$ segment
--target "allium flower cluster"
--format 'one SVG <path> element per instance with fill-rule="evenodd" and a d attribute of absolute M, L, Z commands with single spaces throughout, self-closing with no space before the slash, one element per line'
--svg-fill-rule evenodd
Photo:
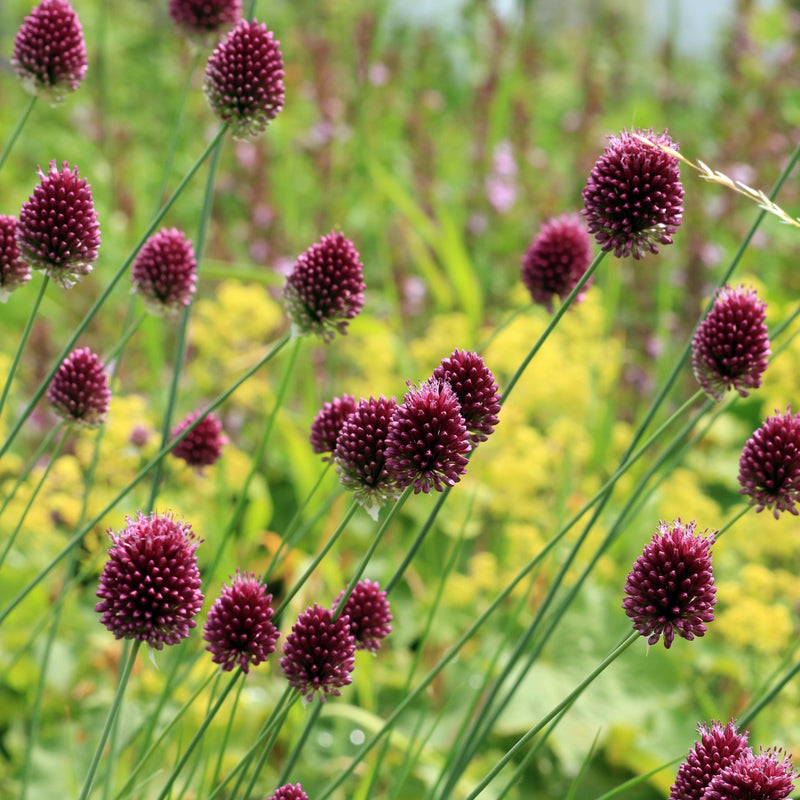
<path fill-rule="evenodd" d="M 26 91 L 41 97 L 53 106 L 63 101 L 66 94 L 77 89 L 87 70 L 87 54 L 81 25 L 76 13 L 66 0 L 42 0 L 25 19 L 15 37 L 12 54 L 12 63 Z"/>
<path fill-rule="evenodd" d="M 222 671 L 230 671 L 238 664 L 245 673 L 249 672 L 250 665 L 256 666 L 265 661 L 274 650 L 279 633 L 272 621 L 274 611 L 271 605 L 272 595 L 266 593 L 266 586 L 253 573 L 241 573 L 238 569 L 236 575 L 232 577 L 230 586 L 223 585 L 222 593 L 209 610 L 203 636 L 204 640 L 209 643 L 206 649 L 213 654 L 212 660 L 221 665 Z"/>
<path fill-rule="evenodd" d="M 26 283 L 31 278 L 31 271 L 28 265 L 22 260 L 17 241 L 17 222 L 13 216 L 0 215 L 0 302 L 6 302 L 13 291 Z"/>
<path fill-rule="evenodd" d="M 592 257 L 590 237 L 582 220 L 577 214 L 566 213 L 559 217 L 546 220 L 523 256 L 521 273 L 523 282 L 531 295 L 533 302 L 543 306 L 552 313 L 554 298 L 558 297 L 562 302 L 576 286 L 590 265 Z M 591 277 L 575 298 L 575 303 L 582 301 L 592 281 Z"/>
<path fill-rule="evenodd" d="M 280 44 L 266 26 L 255 21 L 240 20 L 236 26 L 217 47 L 210 56 L 205 73 L 204 90 L 211 108 L 223 121 L 228 123 L 234 139 L 249 140 L 257 138 L 282 109 L 284 102 L 284 71 Z"/>
<path fill-rule="evenodd" d="M 201 46 L 213 42 L 222 31 L 236 24 L 242 16 L 242 5 L 241 0 L 169 0 L 169 13 L 175 25 L 183 31 L 189 39 Z"/>
<path fill-rule="evenodd" d="M 321 701 L 325 701 L 327 695 L 340 695 L 340 688 L 351 683 L 351 673 L 354 667 L 355 640 L 350 631 L 349 617 L 340 616 L 334 620 L 332 610 L 315 605 L 300 615 L 286 639 L 280 664 L 290 685 L 297 690 L 310 702 L 318 691 Z"/>
<path fill-rule="evenodd" d="M 798 774 L 793 765 L 789 756 L 779 749 L 767 749 L 755 754 L 748 750 L 737 759 L 717 773 L 710 782 L 702 800 L 785 800 L 794 790 Z"/>
<path fill-rule="evenodd" d="M 127 518 L 127 528 L 118 535 L 109 530 L 112 544 L 96 595 L 102 599 L 94 609 L 102 614 L 101 621 L 116 638 L 136 639 L 160 651 L 164 644 L 172 645 L 189 636 L 190 629 L 196 626 L 195 618 L 203 603 L 196 551 L 200 543 L 187 524 L 176 520 L 169 514 L 144 516 L 140 511 L 136 519 Z"/>
<path fill-rule="evenodd" d="M 22 205 L 17 226 L 18 243 L 22 256 L 34 269 L 42 271 L 64 288 L 68 288 L 90 272 L 97 257 L 100 243 L 100 232 L 90 187 L 86 180 L 78 178 L 78 168 L 71 169 L 65 161 L 60 172 L 52 160 L 47 175 L 39 168 L 40 182 L 29 199 Z"/>
<path fill-rule="evenodd" d="M 773 513 L 776 520 L 784 510 L 797 516 L 798 512 L 795 504 L 800 498 L 800 414 L 792 414 L 788 407 L 785 414 L 777 413 L 767 419 L 746 443 L 740 456 L 739 473 L 740 493 L 748 497 L 750 505 L 757 505 L 757 512 L 774 508 Z"/>
<path fill-rule="evenodd" d="M 381 641 L 392 631 L 390 623 L 393 618 L 391 614 L 386 591 L 381 591 L 378 583 L 368 580 L 362 580 L 356 584 L 351 594 L 345 603 L 341 614 L 349 619 L 350 631 L 356 642 L 356 649 L 375 653 L 379 649 Z M 333 605 L 334 612 L 338 607 L 346 590 L 342 590 Z"/>
<path fill-rule="evenodd" d="M 57 414 L 66 421 L 82 427 L 91 428 L 98 427 L 105 421 L 111 397 L 107 376 L 100 358 L 87 347 L 73 351 L 61 364 L 54 375 L 47 391 L 47 397 Z"/>
<path fill-rule="evenodd" d="M 197 263 L 191 242 L 184 233 L 174 228 L 169 229 L 165 228 L 148 239 L 139 252 L 132 267 L 131 278 L 135 289 L 149 310 L 156 314 L 173 315 L 190 303 L 196 287 Z"/>
<path fill-rule="evenodd" d="M 327 342 L 333 339 L 336 333 L 345 334 L 349 321 L 361 311 L 364 301 L 363 267 L 359 255 L 352 242 L 340 233 L 334 231 L 313 245 L 297 259 L 284 287 L 284 299 L 287 312 L 297 332 L 301 334 L 316 334 Z"/>
<path fill-rule="evenodd" d="M 183 460 L 190 466 L 199 470 L 204 467 L 213 465 L 221 455 L 222 448 L 228 441 L 227 437 L 222 434 L 222 424 L 212 412 L 208 412 L 184 438 L 176 444 L 172 450 L 174 456 Z M 195 411 L 188 414 L 172 431 L 171 439 L 175 440 L 201 416 L 202 411 Z"/>
<path fill-rule="evenodd" d="M 308 795 L 304 792 L 300 783 L 295 784 L 286 784 L 278 788 L 267 800 L 309 800 Z"/>
<path fill-rule="evenodd" d="M 391 421 L 386 439 L 385 456 L 387 470 L 393 474 L 398 488 L 402 489 L 413 484 L 415 493 L 428 492 L 433 488 L 441 492 L 445 486 L 453 486 L 466 471 L 467 460 L 466 455 L 470 450 L 469 436 L 461 412 L 461 406 L 449 383 L 431 380 L 406 394 L 402 405 L 398 407 Z"/>
<path fill-rule="evenodd" d="M 755 291 L 742 286 L 734 288 L 727 286 L 719 290 L 712 309 L 699 326 L 693 340 L 692 349 L 693 371 L 704 392 L 718 402 L 729 389 L 736 389 L 741 396 L 748 396 L 748 389 L 758 388 L 761 384 L 761 377 L 767 366 L 770 353 L 770 344 L 765 318 L 767 305 L 759 299 Z"/>
<path fill-rule="evenodd" d="M 654 645 L 663 634 L 665 648 L 670 648 L 676 634 L 688 640 L 703 636 L 706 631 L 705 623 L 713 620 L 716 600 L 711 558 L 711 547 L 714 542 L 714 536 L 695 535 L 696 522 L 684 524 L 678 519 L 671 524 L 660 523 L 654 536 L 635 563 L 627 578 L 623 607 L 635 630 L 648 637 L 648 644 Z"/>
<path fill-rule="evenodd" d="M 335 397 L 330 401 L 325 403 L 312 422 L 310 432 L 310 440 L 313 451 L 318 454 L 329 454 L 334 451 L 340 430 L 345 421 L 355 409 L 357 404 L 355 398 L 348 394 L 344 394 L 340 397 Z"/>
<path fill-rule="evenodd" d="M 615 256 L 642 258 L 649 252 L 658 253 L 657 244 L 669 244 L 682 219 L 684 190 L 680 181 L 678 158 L 661 149 L 658 144 L 676 150 L 678 146 L 666 133 L 656 134 L 651 130 L 634 132 L 655 143 L 651 146 L 625 130 L 617 137 L 611 137 L 609 144 L 593 168 L 583 191 L 584 211 L 590 232 L 604 251 L 613 251 Z"/>

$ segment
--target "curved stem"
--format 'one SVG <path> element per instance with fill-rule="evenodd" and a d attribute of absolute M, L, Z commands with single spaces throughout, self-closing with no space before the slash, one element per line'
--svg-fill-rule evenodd
<path fill-rule="evenodd" d="M 24 111 L 22 116 L 13 132 L 9 141 L 0 157 L 0 170 L 8 157 L 14 144 L 19 136 L 37 100 L 37 96 L 33 95 L 30 99 L 28 104 Z"/>

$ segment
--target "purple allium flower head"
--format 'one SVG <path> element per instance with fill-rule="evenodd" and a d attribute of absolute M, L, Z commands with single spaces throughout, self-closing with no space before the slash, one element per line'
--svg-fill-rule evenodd
<path fill-rule="evenodd" d="M 78 168 L 71 169 L 65 161 L 60 172 L 52 160 L 47 175 L 39 168 L 40 182 L 29 199 L 22 205 L 17 226 L 17 240 L 22 256 L 34 269 L 42 271 L 64 288 L 68 288 L 91 272 L 93 263 L 97 257 L 100 243 L 100 231 L 90 187 L 86 180 L 78 178 Z"/>
<path fill-rule="evenodd" d="M 414 484 L 414 493 L 429 492 L 432 487 L 441 492 L 447 486 L 453 486 L 466 471 L 468 460 L 465 454 L 470 451 L 469 436 L 458 399 L 449 383 L 431 379 L 405 395 L 404 401 L 393 416 L 386 440 L 386 467 L 394 476 L 399 489 Z"/>
<path fill-rule="evenodd" d="M 711 549 L 715 535 L 695 536 L 695 521 L 683 525 L 679 519 L 670 524 L 659 522 L 657 532 L 636 561 L 627 578 L 623 607 L 635 630 L 648 638 L 648 645 L 656 644 L 663 632 L 665 648 L 670 648 L 676 634 L 688 640 L 703 636 L 706 631 L 706 623 L 714 619 L 713 610 L 716 600 L 711 558 Z"/>
<path fill-rule="evenodd" d="M 343 615 L 334 620 L 331 610 L 315 605 L 301 614 L 286 639 L 280 664 L 290 685 L 302 693 L 306 700 L 311 701 L 316 692 L 320 692 L 320 698 L 324 703 L 326 694 L 340 695 L 339 688 L 352 683 L 351 673 L 354 667 L 355 640 L 350 631 L 349 617 Z"/>
<path fill-rule="evenodd" d="M 295 784 L 286 784 L 278 788 L 267 800 L 309 800 L 308 795 L 304 792 L 300 783 Z"/>
<path fill-rule="evenodd" d="M 213 465 L 221 455 L 222 448 L 229 440 L 222 433 L 222 424 L 213 412 L 209 412 L 200 421 L 182 440 L 175 445 L 172 451 L 173 455 L 183 460 L 190 466 L 200 469 L 204 467 Z M 188 414 L 173 430 L 171 436 L 172 440 L 176 439 L 201 415 L 201 411 L 195 411 Z"/>
<path fill-rule="evenodd" d="M 126 529 L 118 535 L 108 531 L 113 543 L 96 593 L 101 600 L 94 609 L 102 615 L 101 622 L 118 638 L 135 639 L 159 650 L 166 644 L 172 645 L 189 636 L 190 629 L 196 626 L 195 618 L 203 603 L 196 551 L 200 543 L 186 523 L 177 521 L 169 514 L 144 516 L 140 511 L 135 520 L 128 516 Z"/>
<path fill-rule="evenodd" d="M 694 374 L 706 394 L 718 401 L 732 388 L 737 390 L 741 396 L 748 396 L 748 389 L 758 388 L 761 384 L 761 377 L 767 366 L 770 353 L 770 344 L 765 318 L 766 304 L 757 297 L 756 291 L 742 286 L 734 288 L 727 286 L 719 290 L 712 308 L 695 333 L 692 346 L 692 361 Z"/>
<path fill-rule="evenodd" d="M 100 358 L 87 347 L 73 351 L 61 364 L 54 375 L 47 391 L 47 397 L 57 414 L 66 421 L 87 428 L 99 427 L 105 420 L 111 397 L 107 376 Z"/>
<path fill-rule="evenodd" d="M 698 725 L 700 740 L 696 742 L 677 771 L 676 780 L 672 787 L 669 800 L 701 800 L 712 779 L 721 771 L 746 752 L 750 752 L 748 745 L 748 732 L 740 733 L 732 719 L 724 726 L 713 720 L 710 726 Z"/>
<path fill-rule="evenodd" d="M 26 283 L 31 278 L 31 271 L 28 265 L 22 260 L 16 239 L 17 222 L 13 216 L 0 215 L 0 302 L 6 302 L 13 291 Z"/>
<path fill-rule="evenodd" d="M 63 101 L 67 93 L 76 90 L 85 75 L 87 67 L 87 54 L 81 25 L 76 13 L 66 0 L 42 0 L 25 19 L 14 40 L 12 62 L 25 90 L 44 99 L 53 106 Z"/>
<path fill-rule="evenodd" d="M 284 299 L 288 315 L 299 334 L 317 334 L 328 343 L 338 332 L 345 335 L 349 319 L 353 318 L 361 311 L 364 301 L 363 267 L 359 255 L 352 242 L 340 233 L 335 231 L 320 240 L 298 257 L 284 287 Z"/>
<path fill-rule="evenodd" d="M 284 102 L 284 71 L 280 44 L 266 26 L 255 21 L 240 20 L 236 26 L 216 48 L 208 60 L 204 82 L 204 90 L 211 108 L 223 121 L 228 123 L 233 137 L 240 140 L 252 140 L 261 135 L 269 123 L 282 109 Z"/>
<path fill-rule="evenodd" d="M 310 441 L 314 452 L 320 454 L 328 454 L 334 451 L 339 433 L 343 424 L 356 407 L 356 399 L 350 395 L 344 394 L 340 397 L 335 397 L 330 401 L 325 403 L 312 422 L 310 433 Z"/>
<path fill-rule="evenodd" d="M 197 272 L 197 263 L 191 242 L 184 233 L 174 228 L 169 229 L 165 228 L 148 239 L 139 252 L 132 267 L 131 277 L 135 290 L 142 298 L 148 309 L 154 313 L 172 315 L 189 304 L 195 291 Z"/>
<path fill-rule="evenodd" d="M 360 400 L 353 411 L 342 424 L 333 454 L 333 458 L 341 483 L 348 489 L 353 491 L 357 501 L 375 518 L 384 502 L 398 494 L 395 478 L 387 469 L 385 461 L 385 447 L 391 421 L 398 407 L 395 398 L 386 399 L 382 394 L 378 399 L 372 398 Z"/>
<path fill-rule="evenodd" d="M 274 611 L 271 605 L 272 595 L 266 593 L 266 586 L 253 573 L 242 573 L 238 569 L 236 575 L 231 577 L 231 586 L 223 585 L 222 593 L 209 610 L 202 638 L 210 644 L 205 648 L 213 654 L 213 661 L 221 665 L 223 671 L 230 671 L 238 664 L 244 672 L 248 674 L 250 665 L 256 666 L 265 661 L 274 650 L 279 633 L 272 621 Z"/>
<path fill-rule="evenodd" d="M 757 754 L 747 751 L 719 772 L 711 781 L 702 800 L 784 800 L 793 792 L 798 775 L 789 756 L 779 749 L 770 748 Z"/>
<path fill-rule="evenodd" d="M 386 592 L 380 590 L 379 583 L 368 580 L 362 580 L 355 585 L 352 593 L 345 603 L 341 613 L 350 619 L 350 631 L 356 642 L 356 649 L 375 652 L 379 649 L 381 640 L 387 636 L 392 630 L 390 623 L 393 618 L 391 614 Z M 337 608 L 346 590 L 342 590 L 333 605 L 333 611 Z"/>
<path fill-rule="evenodd" d="M 461 413 L 470 436 L 470 441 L 473 446 L 487 439 L 498 423 L 498 415 L 500 411 L 500 394 L 492 372 L 486 366 L 481 356 L 474 352 L 456 349 L 449 357 L 442 360 L 441 365 L 434 370 L 432 380 L 448 382 L 456 395 L 461 406 Z"/>
<path fill-rule="evenodd" d="M 589 230 L 603 251 L 613 251 L 616 257 L 632 256 L 637 259 L 643 258 L 648 252 L 658 253 L 657 244 L 669 244 L 682 219 L 684 191 L 680 179 L 678 159 L 656 146 L 646 144 L 625 130 L 617 137 L 610 137 L 609 144 L 593 168 L 583 191 L 584 208 L 582 213 L 586 216 Z M 655 143 L 675 149 L 679 146 L 666 133 L 656 134 L 651 129 L 646 131 L 638 130 L 634 132 Z"/>
<path fill-rule="evenodd" d="M 521 273 L 523 282 L 531 295 L 533 302 L 543 305 L 548 311 L 553 312 L 553 301 L 556 296 L 563 302 L 579 281 L 590 265 L 592 257 L 590 237 L 579 215 L 568 213 L 546 220 L 523 256 Z M 575 299 L 576 303 L 582 301 L 591 282 L 590 278 Z"/>
<path fill-rule="evenodd" d="M 746 443 L 740 456 L 739 473 L 740 493 L 750 498 L 749 505 L 757 505 L 757 513 L 774 506 L 773 514 L 777 520 L 783 510 L 797 515 L 796 501 L 800 498 L 800 414 L 792 414 L 788 407 L 785 414 L 778 413 L 768 418 Z"/>
<path fill-rule="evenodd" d="M 222 31 L 235 25 L 240 19 L 242 15 L 242 5 L 241 0 L 169 0 L 169 13 L 175 25 L 183 31 L 190 40 L 202 46 L 215 40 Z"/>

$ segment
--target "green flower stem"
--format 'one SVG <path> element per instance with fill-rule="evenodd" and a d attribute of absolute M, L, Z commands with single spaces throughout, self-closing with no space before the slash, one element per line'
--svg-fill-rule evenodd
<path fill-rule="evenodd" d="M 0 505 L 0 517 L 1 517 L 21 486 L 27 479 L 33 469 L 39 462 L 42 456 L 49 448 L 54 438 L 62 430 L 63 422 L 53 427 L 28 461 L 24 467 L 19 473 L 13 487 Z M 5 553 L 0 560 L 1 567 Z"/>
<path fill-rule="evenodd" d="M 556 706 L 510 748 L 495 766 L 467 797 L 466 800 L 474 800 L 492 781 L 525 745 L 565 708 L 573 704 L 589 685 L 632 644 L 640 638 L 640 634 L 633 632 L 613 651 L 563 700 Z"/>
<path fill-rule="evenodd" d="M 142 642 L 136 640 L 130 649 L 127 659 L 121 667 L 121 673 L 116 692 L 105 723 L 86 778 L 78 800 L 86 800 L 90 793 L 95 779 L 96 774 L 107 740 L 121 707 L 124 695 L 136 657 Z"/>
<path fill-rule="evenodd" d="M 744 727 L 750 723 L 778 694 L 800 671 L 800 659 L 789 668 L 778 682 L 756 703 L 744 713 L 737 721 L 738 727 Z"/>
<path fill-rule="evenodd" d="M 211 787 L 215 786 L 218 782 L 227 745 L 234 727 L 234 722 L 246 681 L 242 680 L 239 685 L 233 704 L 223 738 L 219 746 L 219 753 L 211 779 L 210 784 Z M 203 792 L 199 793 L 202 797 Z"/>
<path fill-rule="evenodd" d="M 0 170 L 7 159 L 29 116 L 37 100 L 37 95 L 33 95 L 30 99 L 26 107 L 3 152 L 0 156 Z"/>
<path fill-rule="evenodd" d="M 227 131 L 227 124 L 222 124 L 201 155 L 186 174 L 169 199 L 155 215 L 133 249 L 79 324 L 55 361 L 54 365 L 45 377 L 14 426 L 0 451 L 0 458 L 4 455 L 48 386 L 63 360 L 71 351 L 74 345 L 83 333 L 100 308 L 105 302 L 120 279 L 125 275 L 140 249 L 184 190 L 197 171 Z"/>
<path fill-rule="evenodd" d="M 643 783 L 664 770 L 679 763 L 684 760 L 684 756 L 679 756 L 641 775 L 639 775 L 626 781 L 594 800 L 610 800 L 614 797 L 623 793 L 627 790 Z"/>
<path fill-rule="evenodd" d="M 42 280 L 36 299 L 30 313 L 19 344 L 12 361 L 0 398 L 0 418 L 4 409 L 8 394 L 26 343 L 28 339 L 40 305 L 49 282 L 49 276 L 45 275 Z"/>
<path fill-rule="evenodd" d="M 121 491 L 87 524 L 80 529 L 51 561 L 11 602 L 0 614 L 0 625 L 7 617 L 20 603 L 70 551 L 83 537 L 97 523 L 147 475 L 152 467 L 168 453 L 200 423 L 203 417 L 199 417 L 166 447 L 161 449 L 137 474 L 125 489 Z M 285 334 L 263 357 L 229 388 L 218 396 L 206 409 L 207 413 L 217 408 L 239 387 L 275 355 L 289 340 L 291 334 Z"/>

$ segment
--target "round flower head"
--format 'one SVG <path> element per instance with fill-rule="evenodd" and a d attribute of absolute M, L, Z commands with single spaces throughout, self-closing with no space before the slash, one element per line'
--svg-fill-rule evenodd
<path fill-rule="evenodd" d="M 333 454 L 333 458 L 342 485 L 354 492 L 355 499 L 375 518 L 386 500 L 397 496 L 398 492 L 394 477 L 387 469 L 385 461 L 385 447 L 391 421 L 397 409 L 397 404 L 394 398 L 387 399 L 381 395 L 378 399 L 360 400 L 353 411 L 342 425 Z"/>
<path fill-rule="evenodd" d="M 696 742 L 677 772 L 675 783 L 672 787 L 669 800 L 702 800 L 707 787 L 715 776 L 746 752 L 750 752 L 748 745 L 748 732 L 740 733 L 731 719 L 724 727 L 714 720 L 710 726 L 698 725 L 700 740 Z"/>
<path fill-rule="evenodd" d="M 765 320 L 766 304 L 758 298 L 755 290 L 742 287 L 732 288 L 727 286 L 719 290 L 713 308 L 699 326 L 693 340 L 692 349 L 693 371 L 704 392 L 715 400 L 720 401 L 726 392 L 732 388 L 737 390 L 741 396 L 748 396 L 748 389 L 758 388 L 761 384 L 761 377 L 767 366 L 770 353 L 770 344 Z"/>
<path fill-rule="evenodd" d="M 290 784 L 286 784 L 278 788 L 267 800 L 309 800 L 308 795 L 304 792 L 300 783 L 294 785 Z"/>
<path fill-rule="evenodd" d="M 16 235 L 17 225 L 16 220 L 13 216 L 0 215 L 0 302 L 6 302 L 13 291 L 26 283 L 31 278 L 31 271 L 29 267 L 22 259 L 17 243 Z"/>
<path fill-rule="evenodd" d="M 676 634 L 688 640 L 703 636 L 706 631 L 706 623 L 714 619 L 713 607 L 716 601 L 711 559 L 711 548 L 715 536 L 694 536 L 696 522 L 683 524 L 677 519 L 671 525 L 661 522 L 655 535 L 634 564 L 627 578 L 623 607 L 635 630 L 648 637 L 648 645 L 656 644 L 663 632 L 665 648 L 670 648 Z"/>
<path fill-rule="evenodd" d="M 237 23 L 242 16 L 242 7 L 241 0 L 169 0 L 169 13 L 175 25 L 181 29 L 190 40 L 200 46 L 214 42 L 219 34 L 224 30 L 231 27 Z"/>
<path fill-rule="evenodd" d="M 391 422 L 386 440 L 386 467 L 394 476 L 400 489 L 413 484 L 415 493 L 428 492 L 433 488 L 440 492 L 447 486 L 453 486 L 466 471 L 468 460 L 465 455 L 470 449 L 469 437 L 457 396 L 448 383 L 431 380 L 405 395 L 404 402 L 397 410 Z"/>
<path fill-rule="evenodd" d="M 253 574 L 237 572 L 229 587 L 224 584 L 222 592 L 209 611 L 202 638 L 210 644 L 205 648 L 213 654 L 212 660 L 221 666 L 223 671 L 230 671 L 238 664 L 244 672 L 248 674 L 250 665 L 256 666 L 264 661 L 274 651 L 279 632 L 271 620 L 274 613 L 271 603 L 272 595 L 266 593 L 266 586 Z"/>
<path fill-rule="evenodd" d="M 82 427 L 92 428 L 100 426 L 105 420 L 111 397 L 107 376 L 104 371 L 104 366 L 98 356 L 87 347 L 73 351 L 61 364 L 54 375 L 47 392 L 47 397 L 57 414 L 66 421 Z"/>
<path fill-rule="evenodd" d="M 78 168 L 71 169 L 65 161 L 60 172 L 52 160 L 47 175 L 39 168 L 40 182 L 29 199 L 22 205 L 17 226 L 18 245 L 23 257 L 34 269 L 42 271 L 64 288 L 68 288 L 91 272 L 93 263 L 97 258 L 100 242 L 100 232 L 90 187 L 86 180 L 78 178 Z"/>
<path fill-rule="evenodd" d="M 278 42 L 264 24 L 253 21 L 240 20 L 236 26 L 216 48 L 208 60 L 204 82 L 204 90 L 211 108 L 223 121 L 228 123 L 233 137 L 240 140 L 252 140 L 262 134 L 269 122 L 277 116 L 284 104 L 284 73 L 282 56 Z"/>
<path fill-rule="evenodd" d="M 41 97 L 54 106 L 63 101 L 66 94 L 77 89 L 85 75 L 87 67 L 87 54 L 81 25 L 76 13 L 66 0 L 42 0 L 25 19 L 15 37 L 12 55 L 12 63 L 26 91 Z"/>
<path fill-rule="evenodd" d="M 442 360 L 441 365 L 434 370 L 432 380 L 448 382 L 459 400 L 463 417 L 473 446 L 487 439 L 498 423 L 498 415 L 501 407 L 498 387 L 491 372 L 486 366 L 481 356 L 474 352 L 455 350 L 450 357 Z"/>
<path fill-rule="evenodd" d="M 341 695 L 339 688 L 352 683 L 351 673 L 354 667 L 355 640 L 350 631 L 349 619 L 343 615 L 334 620 L 331 610 L 322 608 L 315 604 L 300 615 L 286 639 L 280 664 L 290 685 L 302 693 L 306 700 L 311 701 L 316 692 L 320 692 L 320 698 L 324 703 L 326 694 Z"/>
<path fill-rule="evenodd" d="M 197 264 L 191 241 L 179 230 L 172 228 L 162 230 L 149 238 L 138 253 L 132 268 L 131 277 L 135 290 L 141 297 L 148 309 L 154 313 L 171 315 L 189 305 L 195 290 L 197 271 Z"/>
<path fill-rule="evenodd" d="M 176 521 L 170 514 L 145 516 L 139 511 L 136 521 L 128 516 L 126 529 L 118 535 L 108 531 L 113 543 L 101 576 L 97 595 L 101 600 L 94 609 L 102 614 L 101 621 L 117 638 L 135 639 L 159 650 L 166 644 L 172 645 L 189 636 L 190 629 L 196 626 L 195 617 L 204 603 L 196 554 L 199 543 L 188 524 Z"/>
<path fill-rule="evenodd" d="M 576 214 L 564 214 L 559 217 L 547 220 L 528 248 L 522 259 L 522 279 L 534 302 L 542 305 L 552 313 L 554 298 L 565 299 L 581 279 L 591 263 L 591 239 L 581 218 Z M 582 301 L 591 282 L 591 277 L 575 298 L 575 302 Z"/>
<path fill-rule="evenodd" d="M 356 407 L 355 397 L 345 394 L 340 397 L 335 397 L 330 401 L 325 403 L 314 419 L 311 425 L 310 440 L 313 452 L 320 454 L 328 454 L 334 451 L 339 433 L 343 424 Z"/>
<path fill-rule="evenodd" d="M 172 450 L 173 455 L 185 461 L 188 465 L 199 469 L 212 465 L 219 459 L 223 445 L 229 441 L 222 433 L 222 424 L 213 413 L 209 411 L 183 439 L 176 444 Z M 200 417 L 202 412 L 194 411 L 187 415 L 173 430 L 171 436 L 172 440 L 176 439 Z"/>
<path fill-rule="evenodd" d="M 738 480 L 741 486 L 740 493 L 750 498 L 749 505 L 757 505 L 757 512 L 774 507 L 773 514 L 777 520 L 783 510 L 797 515 L 796 501 L 800 498 L 800 414 L 792 414 L 788 407 L 786 413 L 769 417 L 746 443 L 740 456 Z"/>
<path fill-rule="evenodd" d="M 387 636 L 392 630 L 390 623 L 393 618 L 391 614 L 386 592 L 381 590 L 378 583 L 367 580 L 362 580 L 356 584 L 350 596 L 343 607 L 341 614 L 348 617 L 350 622 L 350 631 L 355 639 L 357 649 L 375 652 L 379 649 L 381 640 Z M 346 589 L 339 594 L 333 605 L 333 610 L 337 609 Z"/>
<path fill-rule="evenodd" d="M 363 265 L 353 243 L 340 233 L 332 232 L 313 245 L 297 259 L 284 287 L 284 299 L 288 315 L 299 334 L 316 334 L 328 343 L 337 333 L 345 334 L 349 320 L 353 318 L 361 311 L 364 301 Z"/>
<path fill-rule="evenodd" d="M 794 790 L 798 774 L 789 757 L 781 749 L 767 749 L 755 754 L 746 751 L 737 759 L 720 771 L 711 781 L 702 800 L 785 800 Z"/>
<path fill-rule="evenodd" d="M 584 211 L 590 232 L 604 251 L 614 251 L 615 256 L 641 258 L 648 252 L 658 253 L 657 244 L 671 244 L 673 235 L 682 221 L 682 203 L 684 192 L 680 180 L 678 159 L 657 146 L 662 144 L 675 150 L 677 146 L 666 133 L 656 135 L 652 130 L 635 132 L 656 144 L 648 145 L 625 130 L 618 137 L 611 137 L 609 144 L 593 168 L 583 191 Z"/>

